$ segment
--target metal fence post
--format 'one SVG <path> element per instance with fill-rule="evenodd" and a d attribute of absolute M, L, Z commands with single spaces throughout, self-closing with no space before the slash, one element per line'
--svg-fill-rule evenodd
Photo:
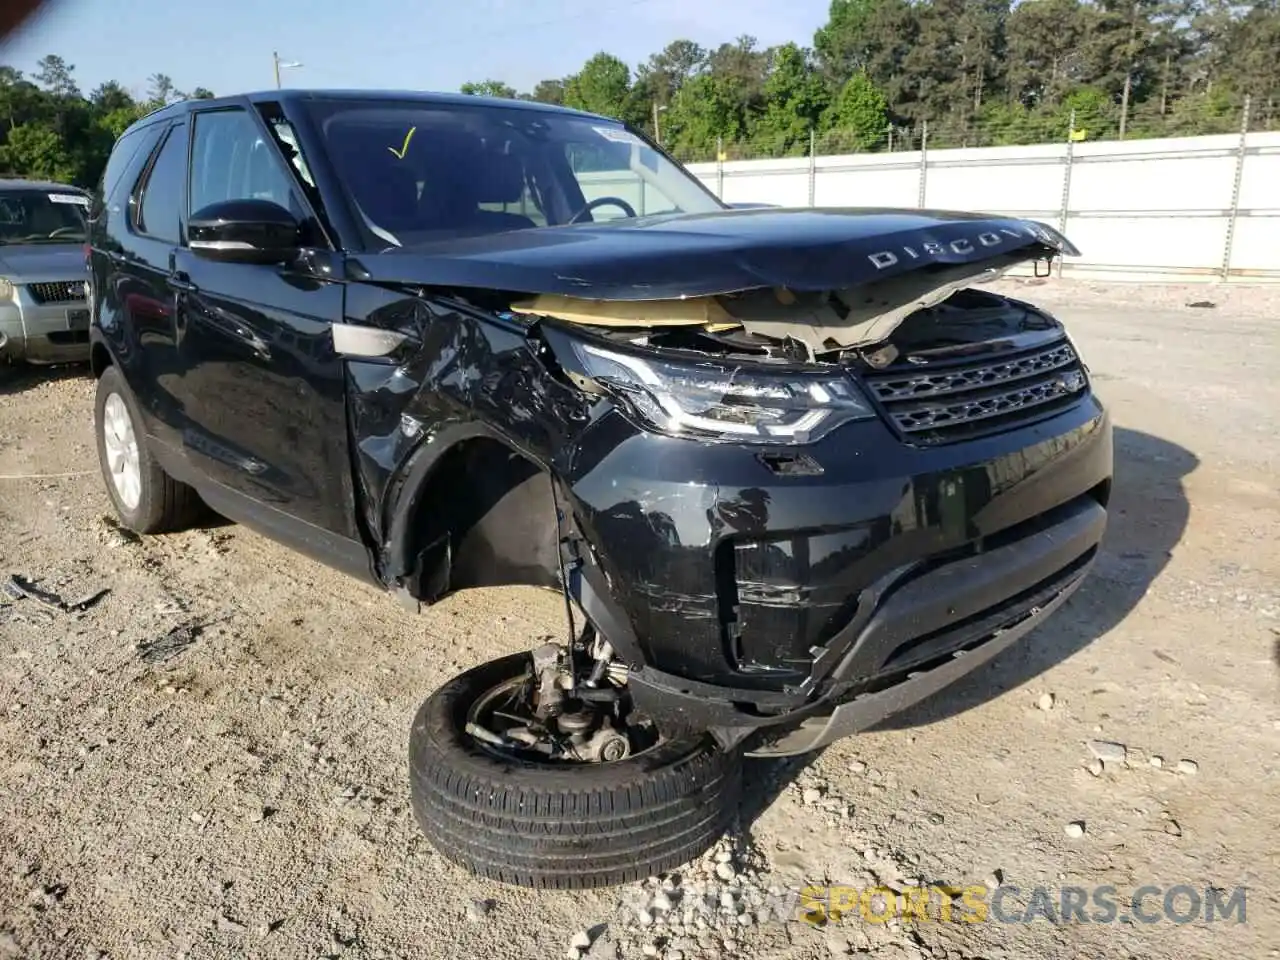
<path fill-rule="evenodd" d="M 1069 125 L 1064 162 L 1064 170 L 1059 221 L 1059 231 L 1065 235 L 1069 214 L 1070 192 L 1074 153 L 1074 139 L 1076 112 L 1072 109 L 1069 116 Z M 1062 278 L 1064 256 L 1058 256 L 1057 272 L 1058 278 Z"/>
<path fill-rule="evenodd" d="M 918 180 L 918 207 L 923 210 L 926 205 L 927 161 L 928 130 L 927 119 L 922 120 L 921 139 L 920 162 Z"/>
<path fill-rule="evenodd" d="M 717 157 L 716 155 L 717 169 L 717 197 L 723 200 L 724 186 L 724 163 L 723 140 L 721 136 L 717 136 L 716 145 Z"/>
<path fill-rule="evenodd" d="M 808 200 L 808 204 L 811 208 L 815 206 L 816 192 L 816 142 L 815 129 L 811 127 L 809 141 Z"/>
<path fill-rule="evenodd" d="M 1239 143 L 1237 148 L 1230 210 L 1225 237 L 1223 258 L 1221 270 L 1221 279 L 1225 282 L 1229 280 L 1234 238 L 1239 211 L 1239 202 L 1247 144 L 1247 136 L 1250 124 L 1251 98 L 1247 94 L 1244 99 Z"/>

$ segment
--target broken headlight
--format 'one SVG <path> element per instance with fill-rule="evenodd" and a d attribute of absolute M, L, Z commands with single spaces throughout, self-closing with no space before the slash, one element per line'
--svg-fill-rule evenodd
<path fill-rule="evenodd" d="M 812 373 L 768 370 L 734 364 L 673 362 L 616 352 L 576 340 L 573 347 L 587 375 L 623 402 L 637 417 L 656 430 L 673 435 L 747 442 L 782 443 L 811 443 L 847 421 L 874 418 L 875 412 L 853 382 L 839 371 Z"/>

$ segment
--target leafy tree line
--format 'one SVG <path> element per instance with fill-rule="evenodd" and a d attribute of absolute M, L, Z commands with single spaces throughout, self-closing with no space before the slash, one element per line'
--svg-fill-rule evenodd
<path fill-rule="evenodd" d="M 1251 95 L 1253 129 L 1280 126 L 1280 0 L 858 0 L 832 0 L 828 19 L 807 47 L 793 42 L 763 49 L 748 35 L 710 50 L 688 40 L 676 40 L 633 70 L 613 54 L 599 52 L 570 77 L 544 80 L 525 94 L 496 79 L 464 84 L 461 91 L 563 104 L 621 118 L 659 134 L 665 146 L 684 160 L 712 158 L 719 142 L 751 155 L 797 155 L 808 151 L 812 130 L 819 151 L 884 149 L 918 144 L 927 120 L 929 144 L 940 146 L 1028 143 L 1065 139 L 1073 116 L 1075 137 L 1087 139 L 1228 132 L 1238 129 L 1245 94 Z"/>
<path fill-rule="evenodd" d="M 94 186 L 98 181 L 115 140 L 132 122 L 148 112 L 183 98 L 213 98 L 213 93 L 199 86 L 188 94 L 176 89 L 170 77 L 159 72 L 151 77 L 146 98 L 138 99 L 117 82 L 105 82 L 85 96 L 74 79 L 74 67 L 55 54 L 39 60 L 35 74 L 29 78 L 10 66 L 0 66 L 0 177 L 19 176 Z"/>

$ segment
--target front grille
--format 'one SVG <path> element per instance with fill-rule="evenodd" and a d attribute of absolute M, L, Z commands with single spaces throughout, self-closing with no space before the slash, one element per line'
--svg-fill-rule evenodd
<path fill-rule="evenodd" d="M 944 443 L 1005 429 L 1048 415 L 1075 402 L 1087 386 L 1084 370 L 1070 343 L 1064 340 L 1010 354 L 934 362 L 925 371 L 905 363 L 885 371 L 865 375 L 864 380 L 900 433 L 912 441 L 923 443 Z"/>
<path fill-rule="evenodd" d="M 85 300 L 85 281 L 77 280 L 75 281 L 65 281 L 34 283 L 26 285 L 33 299 L 39 304 L 79 302 Z"/>

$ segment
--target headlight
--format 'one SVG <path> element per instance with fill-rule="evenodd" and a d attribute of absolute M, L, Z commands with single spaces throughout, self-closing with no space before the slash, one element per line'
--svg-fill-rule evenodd
<path fill-rule="evenodd" d="M 875 417 L 873 409 L 851 380 L 840 372 L 803 373 L 749 369 L 733 364 L 671 362 L 612 351 L 575 340 L 573 347 L 587 375 L 621 400 L 637 417 L 656 430 L 675 435 L 755 443 L 806 443 L 814 441 L 845 422 Z"/>
<path fill-rule="evenodd" d="M 13 284 L 7 279 L 0 278 L 0 300 L 8 300 L 12 299 L 15 291 Z"/>

